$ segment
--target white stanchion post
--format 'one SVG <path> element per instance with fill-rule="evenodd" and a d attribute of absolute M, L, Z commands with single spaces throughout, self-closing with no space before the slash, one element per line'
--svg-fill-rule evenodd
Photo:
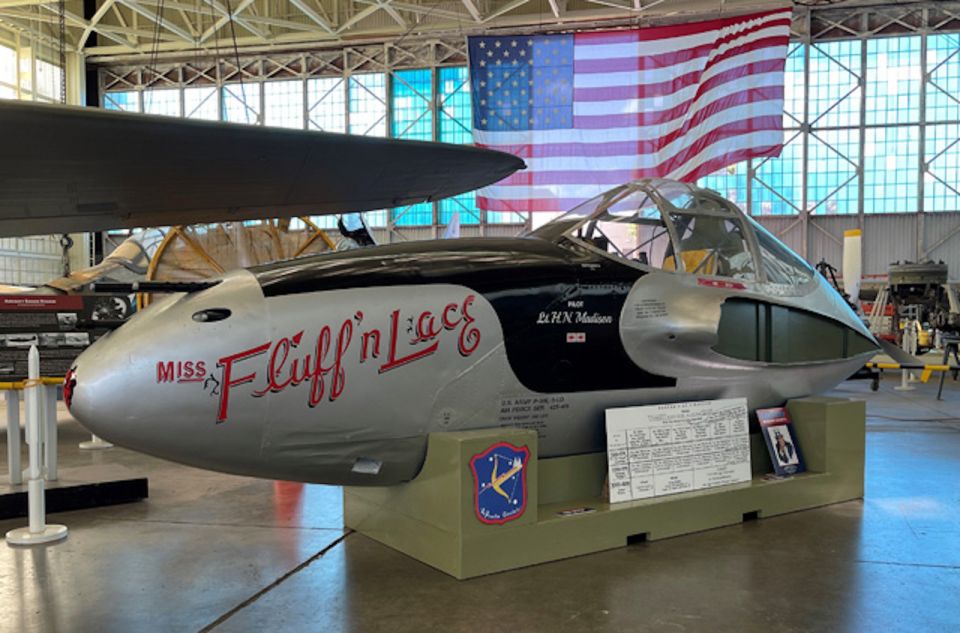
<path fill-rule="evenodd" d="M 44 448 L 45 478 L 49 481 L 56 481 L 58 477 L 58 439 L 56 386 L 39 385 L 39 390 L 42 400 L 44 430 Z"/>
<path fill-rule="evenodd" d="M 893 389 L 901 391 L 908 391 L 913 390 L 916 388 L 908 384 L 910 378 L 908 370 L 904 369 L 901 369 L 901 384 Z"/>
<path fill-rule="evenodd" d="M 93 434 L 91 436 L 91 440 L 80 442 L 77 446 L 83 450 L 94 450 L 112 448 L 114 445 Z"/>
<path fill-rule="evenodd" d="M 29 377 L 25 389 L 25 395 L 27 426 L 27 441 L 29 445 L 28 490 L 28 502 L 29 526 L 12 530 L 6 533 L 6 542 L 16 545 L 26 545 L 47 543 L 64 539 L 68 532 L 66 525 L 45 524 L 45 485 L 42 469 L 42 441 L 43 429 L 41 384 L 39 378 L 39 353 L 36 346 L 32 346 L 29 353 Z"/>
<path fill-rule="evenodd" d="M 7 421 L 7 444 L 9 478 L 11 485 L 23 484 L 20 455 L 21 447 L 20 422 L 20 403 L 19 392 L 14 389 L 6 390 Z"/>

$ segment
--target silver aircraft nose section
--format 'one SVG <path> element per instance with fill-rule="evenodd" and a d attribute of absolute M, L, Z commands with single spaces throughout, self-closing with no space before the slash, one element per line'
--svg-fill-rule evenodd
<path fill-rule="evenodd" d="M 221 389 L 215 369 L 224 348 L 246 349 L 267 340 L 265 299 L 255 277 L 247 271 L 229 273 L 220 284 L 203 291 L 168 296 L 134 316 L 129 322 L 97 341 L 80 355 L 67 378 L 64 396 L 70 411 L 89 431 L 119 445 L 180 462 L 214 465 L 229 469 L 234 462 L 255 456 L 259 445 L 265 402 L 253 401 L 231 415 L 232 433 L 215 437 L 217 426 L 215 418 Z"/>

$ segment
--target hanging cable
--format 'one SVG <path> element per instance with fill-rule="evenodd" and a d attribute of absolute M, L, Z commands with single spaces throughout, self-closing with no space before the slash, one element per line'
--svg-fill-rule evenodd
<path fill-rule="evenodd" d="M 59 0 L 59 40 L 60 92 L 60 102 L 65 105 L 67 101 L 66 68 L 66 34 L 65 19 L 66 11 L 65 0 Z"/>
<path fill-rule="evenodd" d="M 218 29 L 216 25 L 217 21 L 216 13 L 212 4 L 206 4 L 209 8 L 211 36 L 213 43 L 215 63 L 214 80 L 217 105 L 218 120 L 224 120 L 225 113 L 220 112 L 223 108 L 224 98 L 222 92 L 224 85 L 222 70 L 222 55 L 220 50 L 219 41 L 217 34 Z M 205 29 L 202 28 L 203 24 L 203 14 L 201 14 L 201 32 L 205 34 Z M 202 43 L 198 47 L 198 54 L 197 63 L 200 63 L 199 49 Z"/>
<path fill-rule="evenodd" d="M 241 101 L 244 108 L 244 115 L 247 123 L 250 123 L 249 118 L 249 112 L 251 108 L 248 105 L 243 78 L 243 70 L 240 60 L 239 49 L 231 0 L 226 0 L 227 15 L 230 27 L 236 65 L 239 79 L 241 94 Z M 256 119 L 255 123 L 258 123 L 262 113 L 256 112 Z"/>
<path fill-rule="evenodd" d="M 152 79 L 155 83 L 160 75 L 160 73 L 157 67 L 159 60 L 159 55 L 160 37 L 162 29 L 164 6 L 164 0 L 159 0 L 156 18 L 154 22 L 153 41 L 151 53 L 147 67 L 147 70 L 153 73 Z M 148 93 L 152 103 L 154 94 L 152 90 Z M 143 109 L 147 110 L 145 101 Z"/>

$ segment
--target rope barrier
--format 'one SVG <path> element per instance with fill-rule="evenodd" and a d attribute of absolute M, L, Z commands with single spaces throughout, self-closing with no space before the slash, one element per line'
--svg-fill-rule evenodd
<path fill-rule="evenodd" d="M 926 383 L 934 372 L 946 372 L 951 371 L 956 372 L 960 371 L 960 366 L 955 366 L 944 364 L 930 364 L 883 362 L 869 362 L 864 365 L 869 368 L 914 371 L 921 371 L 920 381 Z"/>
<path fill-rule="evenodd" d="M 18 391 L 42 385 L 47 386 L 59 386 L 64 384 L 64 378 L 45 377 L 41 377 L 36 379 L 28 379 L 21 381 L 9 382 L 0 382 L 0 391 L 9 390 L 16 390 Z"/>

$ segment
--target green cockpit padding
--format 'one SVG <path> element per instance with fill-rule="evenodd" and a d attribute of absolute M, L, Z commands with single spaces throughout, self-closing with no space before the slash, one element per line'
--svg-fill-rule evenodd
<path fill-rule="evenodd" d="M 730 357 L 746 360 L 786 364 L 836 360 L 853 357 L 876 349 L 874 343 L 864 336 L 835 320 L 803 310 L 747 299 L 728 299 L 722 305 L 717 344 L 712 348 L 717 352 Z"/>

